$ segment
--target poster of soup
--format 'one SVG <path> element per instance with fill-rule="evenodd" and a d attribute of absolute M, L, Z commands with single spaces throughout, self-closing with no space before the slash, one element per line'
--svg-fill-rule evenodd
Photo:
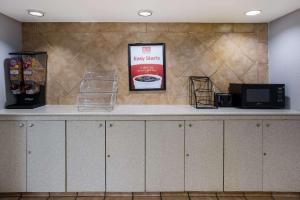
<path fill-rule="evenodd" d="M 144 44 L 138 43 L 140 44 L 128 44 L 128 54 L 129 60 L 128 58 L 129 70 L 129 87 L 130 91 L 134 91 L 157 90 L 165 90 L 166 88 L 165 51 L 165 43 L 158 43 Z"/>

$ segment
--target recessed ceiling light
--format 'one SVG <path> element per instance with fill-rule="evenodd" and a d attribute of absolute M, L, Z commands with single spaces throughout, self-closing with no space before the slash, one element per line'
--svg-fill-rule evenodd
<path fill-rule="evenodd" d="M 245 13 L 247 16 L 255 16 L 261 14 L 261 10 L 251 10 L 253 11 L 249 11 Z"/>
<path fill-rule="evenodd" d="M 28 9 L 28 14 L 34 16 L 38 17 L 42 17 L 46 14 L 42 11 L 38 10 L 34 10 L 30 9 L 29 11 Z"/>
<path fill-rule="evenodd" d="M 152 15 L 153 13 L 153 11 L 149 10 L 139 10 L 138 13 L 139 16 L 147 17 Z"/>

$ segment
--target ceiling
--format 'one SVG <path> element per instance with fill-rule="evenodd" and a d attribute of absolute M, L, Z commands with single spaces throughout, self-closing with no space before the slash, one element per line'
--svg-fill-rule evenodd
<path fill-rule="evenodd" d="M 0 12 L 11 17 L 23 22 L 200 22 L 204 23 L 213 22 L 231 22 L 236 23 L 240 22 L 245 23 L 269 22 L 291 12 L 300 8 L 300 0 L 0 0 Z M 27 14 L 27 9 L 35 9 L 42 10 L 47 14 L 42 18 L 34 17 Z M 137 11 L 141 9 L 149 9 L 153 10 L 153 15 L 147 18 L 138 16 Z M 261 15 L 253 17 L 245 16 L 245 12 L 254 9 L 258 9 L 264 11 Z"/>

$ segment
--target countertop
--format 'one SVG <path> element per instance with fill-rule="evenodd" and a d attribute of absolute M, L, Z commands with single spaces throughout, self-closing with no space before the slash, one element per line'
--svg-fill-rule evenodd
<path fill-rule="evenodd" d="M 62 105 L 48 105 L 33 109 L 4 109 L 0 110 L 0 116 L 254 116 L 258 115 L 271 116 L 300 116 L 300 111 L 284 109 L 249 109 L 229 108 L 207 109 L 196 109 L 189 105 L 116 105 L 113 111 L 109 112 L 79 112 L 76 106 Z"/>

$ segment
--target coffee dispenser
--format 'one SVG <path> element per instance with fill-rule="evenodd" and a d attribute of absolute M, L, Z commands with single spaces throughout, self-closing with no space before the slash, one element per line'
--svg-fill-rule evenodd
<path fill-rule="evenodd" d="M 6 65 L 7 77 L 7 91 L 9 91 L 12 98 L 7 98 L 6 107 L 8 109 L 29 109 L 39 107 L 45 105 L 46 101 L 46 88 L 47 66 L 47 52 L 39 52 L 27 51 L 25 52 L 16 52 L 8 54 L 12 57 L 7 59 Z"/>

